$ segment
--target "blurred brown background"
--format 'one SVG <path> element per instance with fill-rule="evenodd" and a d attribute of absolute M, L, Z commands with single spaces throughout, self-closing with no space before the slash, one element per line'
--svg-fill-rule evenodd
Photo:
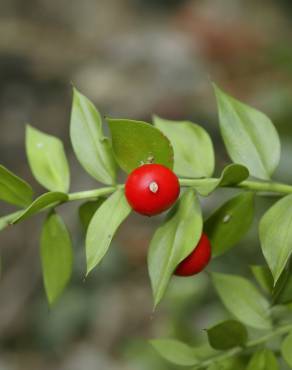
<path fill-rule="evenodd" d="M 25 0 L 0 0 L 0 162 L 33 184 L 38 194 L 43 191 L 33 179 L 29 171 L 24 148 L 24 129 L 27 122 L 64 140 L 71 166 L 73 191 L 93 188 L 98 186 L 81 168 L 74 157 L 68 135 L 71 99 L 71 82 L 94 101 L 102 114 L 150 121 L 152 112 L 170 119 L 189 119 L 204 126 L 211 134 L 215 144 L 218 171 L 228 160 L 219 135 L 215 103 L 210 84 L 211 79 L 240 99 L 266 112 L 274 121 L 281 135 L 283 145 L 282 160 L 276 178 L 292 181 L 291 163 L 292 113 L 292 8 L 291 1 L 253 0 L 98 0 L 71 1 Z M 227 315 L 212 290 L 208 289 L 208 278 L 204 274 L 192 279 L 173 279 L 166 299 L 154 315 L 146 266 L 147 245 L 160 218 L 147 219 L 133 216 L 123 225 L 102 265 L 84 283 L 84 236 L 78 222 L 77 203 L 60 208 L 73 235 L 75 254 L 74 276 L 70 286 L 54 309 L 48 309 L 41 281 L 38 244 L 41 216 L 6 230 L 0 235 L 2 263 L 0 287 L 0 370 L 122 370 L 175 369 L 158 357 L 147 343 L 147 339 L 160 336 L 176 337 L 194 344 L 205 338 L 202 329 Z M 212 263 L 214 267 L 229 272 L 248 272 L 248 264 L 263 260 L 259 251 L 255 224 L 253 229 L 237 249 Z M 216 195 L 202 201 L 206 215 L 231 194 L 221 190 Z M 258 216 L 266 206 L 266 200 L 259 200 L 257 204 Z M 1 203 L 1 215 L 11 209 Z"/>

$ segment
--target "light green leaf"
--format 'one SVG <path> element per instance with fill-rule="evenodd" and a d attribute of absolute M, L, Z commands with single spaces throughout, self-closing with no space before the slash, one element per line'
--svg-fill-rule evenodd
<path fill-rule="evenodd" d="M 279 366 L 276 358 L 274 354 L 271 350 L 267 349 L 262 349 L 256 352 L 255 352 L 247 366 L 247 370 L 279 370 Z"/>
<path fill-rule="evenodd" d="M 270 309 L 268 301 L 264 298 L 249 280 L 236 275 L 229 275 L 218 273 L 212 273 L 212 280 L 217 292 L 226 308 L 241 322 L 249 326 L 260 329 L 267 329 L 271 328 Z"/>
<path fill-rule="evenodd" d="M 254 216 L 254 194 L 250 192 L 245 192 L 236 196 L 229 200 L 214 212 L 205 222 L 204 229 L 211 242 L 212 248 L 212 255 L 215 256 L 221 255 L 233 247 L 242 239 L 249 229 L 252 223 Z"/>
<path fill-rule="evenodd" d="M 130 213 L 131 209 L 124 195 L 123 190 L 118 190 L 110 196 L 97 210 L 92 218 L 88 227 L 86 238 L 87 275 L 99 263 L 106 253 L 110 245 L 112 238 L 120 225 Z"/>
<path fill-rule="evenodd" d="M 44 223 L 41 235 L 41 256 L 43 276 L 44 284 L 49 304 L 52 305 L 60 296 L 68 282 L 71 276 L 72 270 L 73 255 L 71 241 L 69 233 L 62 219 L 55 212 L 51 212 L 48 216 Z"/>
<path fill-rule="evenodd" d="M 227 350 L 235 347 L 242 346 L 245 344 L 248 338 L 248 334 L 247 330 L 243 324 L 238 321 L 234 320 L 227 320 L 216 325 L 208 329 L 207 330 L 208 339 L 210 344 L 214 349 L 219 350 Z"/>
<path fill-rule="evenodd" d="M 172 363 L 177 365 L 184 366 L 192 366 L 198 364 L 198 358 L 194 349 L 186 344 L 177 340 L 171 339 L 158 339 L 156 340 L 151 340 L 150 343 L 154 348 L 163 358 Z"/>
<path fill-rule="evenodd" d="M 50 192 L 46 193 L 41 195 L 41 196 L 34 200 L 32 204 L 19 214 L 19 216 L 14 219 L 13 219 L 12 223 L 15 224 L 28 218 L 39 212 L 49 208 L 55 207 L 57 205 L 68 200 L 68 195 L 64 193 L 58 192 Z"/>
<path fill-rule="evenodd" d="M 0 231 L 4 229 L 8 226 L 12 224 L 13 220 L 20 216 L 23 212 L 24 211 L 20 210 L 4 216 L 0 217 Z"/>
<path fill-rule="evenodd" d="M 25 207 L 32 201 L 32 197 L 33 193 L 31 186 L 23 180 L 11 172 L 6 168 L 0 164 L 0 199 L 7 202 L 21 207 Z"/>
<path fill-rule="evenodd" d="M 213 175 L 215 163 L 213 144 L 208 134 L 205 129 L 198 125 L 188 121 L 172 121 L 161 118 L 157 116 L 154 116 L 154 125 L 166 135 L 172 144 L 174 151 L 174 172 L 178 175 L 188 177 L 209 177 Z"/>
<path fill-rule="evenodd" d="M 272 294 L 273 290 L 273 278 L 271 273 L 268 267 L 264 266 L 256 265 L 252 265 L 254 266 L 250 266 L 252 272 L 255 278 L 262 289 L 267 293 Z"/>
<path fill-rule="evenodd" d="M 173 149 L 168 139 L 163 135 L 161 131 L 156 128 L 152 125 L 144 122 L 124 119 L 113 119 L 107 118 L 112 137 L 113 148 L 116 159 L 121 168 L 126 172 L 130 172 L 144 163 L 154 163 L 161 164 L 172 169 L 173 167 Z"/>
<path fill-rule="evenodd" d="M 148 268 L 151 281 L 154 298 L 154 306 L 158 304 L 164 294 L 170 279 L 177 265 L 193 251 L 199 240 L 202 232 L 202 218 L 200 205 L 193 190 L 189 189 L 181 197 L 178 203 L 170 212 L 164 223 L 157 229 L 151 242 L 148 255 Z"/>
<path fill-rule="evenodd" d="M 286 336 L 281 345 L 281 352 L 284 359 L 289 366 L 292 367 L 292 332 L 287 336 Z"/>
<path fill-rule="evenodd" d="M 70 134 L 72 145 L 75 153 L 79 161 L 85 170 L 94 178 L 104 184 L 114 184 L 116 180 L 116 167 L 110 142 L 108 138 L 104 136 L 102 128 L 102 120 L 99 113 L 91 101 L 74 88 L 73 93 L 73 102 L 71 115 Z"/>
<path fill-rule="evenodd" d="M 96 200 L 90 201 L 88 201 L 82 204 L 79 208 L 79 217 L 82 225 L 85 231 L 86 231 L 92 218 L 96 211 L 106 199 L 105 197 L 101 197 Z"/>
<path fill-rule="evenodd" d="M 222 187 L 236 185 L 240 183 L 249 177 L 249 172 L 246 167 L 238 164 L 231 164 L 226 166 L 222 172 L 220 178 L 197 179 L 194 187 L 199 194 L 203 196 L 208 196 L 213 192 L 220 186 Z M 193 182 L 195 180 L 189 180 Z"/>
<path fill-rule="evenodd" d="M 275 285 L 286 265 L 291 255 L 292 251 L 292 195 L 288 195 L 277 202 L 268 210 L 262 218 L 259 225 L 259 234 L 261 243 L 261 247 L 265 258 L 274 278 L 274 285 Z"/>
<path fill-rule="evenodd" d="M 214 90 L 216 95 L 219 113 L 220 129 L 226 148 L 231 159 L 236 163 L 245 165 L 253 176 L 263 179 L 269 179 L 279 163 L 280 157 L 280 141 L 276 129 L 268 117 L 262 113 L 240 102 L 227 94 L 214 85 Z"/>

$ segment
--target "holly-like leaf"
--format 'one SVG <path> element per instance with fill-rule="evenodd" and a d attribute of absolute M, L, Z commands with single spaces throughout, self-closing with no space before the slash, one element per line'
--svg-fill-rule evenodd
<path fill-rule="evenodd" d="M 99 113 L 91 101 L 74 88 L 73 93 L 73 102 L 71 115 L 70 134 L 72 145 L 75 153 L 80 163 L 87 172 L 91 176 L 102 183 L 107 184 L 114 184 L 116 180 L 116 167 L 110 142 L 108 138 L 104 136 L 102 128 L 102 120 Z"/>
<path fill-rule="evenodd" d="M 32 199 L 33 192 L 31 186 L 26 182 L 14 174 L 6 168 L 0 164 L 0 199 L 9 203 L 17 206 L 24 207 L 31 203 Z"/>
<path fill-rule="evenodd" d="M 68 282 L 71 276 L 72 270 L 73 255 L 71 241 L 69 233 L 61 217 L 54 212 L 51 211 L 44 223 L 41 235 L 41 256 L 43 276 L 44 284 L 49 304 L 52 305 L 60 296 Z"/>
<path fill-rule="evenodd" d="M 13 220 L 14 220 L 21 215 L 23 211 L 21 210 L 20 210 L 4 216 L 0 217 L 0 231 L 4 229 L 11 224 L 12 224 Z"/>
<path fill-rule="evenodd" d="M 26 132 L 26 151 L 31 171 L 38 182 L 47 189 L 51 191 L 58 191 L 66 193 L 69 189 L 70 179 L 69 167 L 62 142 L 58 138 L 44 133 L 36 129 L 29 125 L 27 125 Z"/>
<path fill-rule="evenodd" d="M 250 361 L 249 362 L 246 370 L 279 370 L 279 365 L 276 357 L 272 351 L 268 349 L 262 349 L 254 353 Z"/>
<path fill-rule="evenodd" d="M 150 341 L 151 344 L 154 348 L 163 358 L 172 363 L 177 365 L 184 366 L 192 366 L 197 364 L 199 360 L 196 353 L 195 349 L 180 341 L 172 339 L 159 339 Z"/>
<path fill-rule="evenodd" d="M 253 108 L 246 105 L 230 96 L 214 85 L 214 90 L 216 95 L 219 113 L 220 129 L 226 148 L 231 159 L 236 163 L 245 165 L 253 176 L 263 179 L 269 179 L 279 163 L 280 157 L 280 141 L 275 127 L 267 116 Z"/>
<path fill-rule="evenodd" d="M 259 234 L 261 243 L 261 247 L 265 258 L 274 278 L 274 285 L 275 285 L 284 269 L 291 255 L 292 251 L 292 195 L 288 195 L 277 202 L 267 211 L 260 221 L 259 230 Z"/>
<path fill-rule="evenodd" d="M 242 346 L 245 344 L 248 338 L 248 333 L 246 328 L 243 324 L 238 321 L 234 320 L 227 320 L 216 325 L 208 329 L 207 330 L 208 339 L 210 344 L 214 349 L 219 350 L 227 350 L 235 347 Z"/>
<path fill-rule="evenodd" d="M 249 229 L 252 223 L 254 216 L 254 194 L 250 192 L 245 192 L 236 196 L 229 200 L 214 212 L 206 221 L 204 227 L 206 233 L 211 241 L 212 249 L 212 255 L 215 256 L 221 255 L 233 247 L 242 239 Z"/>
<path fill-rule="evenodd" d="M 15 224 L 28 218 L 39 212 L 49 208 L 55 207 L 57 205 L 68 200 L 68 195 L 64 193 L 58 192 L 49 192 L 44 194 L 43 194 L 32 202 L 30 206 L 29 206 L 23 211 L 14 219 L 13 219 L 12 223 Z"/>
<path fill-rule="evenodd" d="M 87 274 L 99 263 L 106 253 L 110 245 L 112 238 L 120 225 L 130 213 L 131 209 L 124 195 L 123 190 L 118 190 L 108 198 L 97 210 L 91 220 L 87 230 L 86 241 L 87 272 Z"/>
<path fill-rule="evenodd" d="M 96 200 L 90 201 L 88 201 L 82 204 L 79 208 L 79 217 L 82 225 L 85 231 L 86 231 L 92 218 L 96 211 L 101 205 L 105 200 L 107 198 L 101 197 Z"/>
<path fill-rule="evenodd" d="M 168 285 L 170 279 L 177 265 L 193 251 L 199 240 L 202 232 L 202 216 L 200 206 L 197 198 L 193 190 L 189 189 L 181 197 L 177 205 L 170 212 L 166 220 L 156 231 L 149 247 L 148 260 L 148 268 L 151 281 L 154 298 L 155 307 L 160 301 Z"/>
<path fill-rule="evenodd" d="M 281 352 L 284 359 L 289 366 L 292 367 L 292 332 L 287 336 L 286 336 L 281 345 Z"/>
<path fill-rule="evenodd" d="M 226 308 L 241 322 L 249 326 L 260 329 L 267 329 L 271 328 L 270 308 L 268 302 L 259 292 L 250 281 L 242 277 L 235 275 L 229 275 L 218 273 L 212 273 L 212 280 L 216 290 Z"/>
<path fill-rule="evenodd" d="M 161 118 L 157 116 L 154 116 L 154 125 L 166 135 L 172 144 L 174 151 L 174 170 L 177 175 L 188 177 L 211 177 L 214 171 L 215 162 L 213 145 L 209 135 L 208 134 L 205 129 L 198 125 L 188 121 L 172 121 Z"/>
<path fill-rule="evenodd" d="M 161 164 L 172 169 L 173 167 L 173 149 L 169 141 L 163 133 L 152 125 L 144 122 L 124 119 L 113 119 L 107 118 L 112 137 L 113 150 L 117 161 L 121 168 L 126 172 L 130 172 L 144 163 L 152 163 Z"/>
<path fill-rule="evenodd" d="M 250 266 L 252 272 L 255 278 L 262 289 L 267 293 L 272 294 L 273 290 L 273 277 L 268 267 L 264 266 L 256 265 L 252 265 L 254 266 Z"/>

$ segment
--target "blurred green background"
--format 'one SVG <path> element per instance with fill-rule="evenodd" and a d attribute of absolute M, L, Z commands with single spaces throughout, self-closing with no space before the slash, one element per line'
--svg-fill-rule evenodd
<path fill-rule="evenodd" d="M 216 107 L 210 81 L 215 81 L 232 95 L 262 110 L 272 118 L 281 136 L 283 148 L 281 164 L 276 176 L 278 180 L 291 181 L 292 131 L 292 6 L 290 0 L 184 0 L 71 0 L 0 0 L 0 162 L 33 184 L 39 194 L 43 191 L 32 178 L 25 156 L 24 131 L 27 122 L 44 131 L 64 139 L 72 171 L 72 191 L 94 188 L 96 184 L 81 168 L 74 157 L 68 135 L 71 101 L 71 83 L 94 101 L 102 114 L 150 121 L 153 113 L 169 119 L 188 119 L 204 126 L 214 139 L 218 172 L 228 161 L 218 130 Z M 147 248 L 155 227 L 161 220 L 161 216 L 150 219 L 132 215 L 121 228 L 101 266 L 84 282 L 84 238 L 77 214 L 77 203 L 59 208 L 73 234 L 75 253 L 74 276 L 69 288 L 53 310 L 49 310 L 42 287 L 38 245 L 42 216 L 3 231 L 0 238 L 2 262 L 0 286 L 0 370 L 157 370 L 176 369 L 159 358 L 146 341 L 151 338 L 172 336 L 194 345 L 206 339 L 203 329 L 228 315 L 208 283 L 207 273 L 188 279 L 174 278 L 164 302 L 156 312 L 152 313 L 152 300 L 146 265 Z M 209 269 L 250 275 L 248 265 L 264 261 L 259 251 L 256 219 L 253 228 L 237 248 L 212 263 Z M 201 202 L 206 216 L 233 193 L 221 190 Z M 258 199 L 257 204 L 257 219 L 272 200 Z M 11 209 L 1 203 L 1 215 Z"/>

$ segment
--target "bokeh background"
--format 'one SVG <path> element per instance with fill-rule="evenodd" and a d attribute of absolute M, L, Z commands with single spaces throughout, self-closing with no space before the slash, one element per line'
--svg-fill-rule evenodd
<path fill-rule="evenodd" d="M 204 126 L 211 134 L 215 144 L 218 172 L 228 161 L 218 130 L 216 107 L 210 81 L 215 81 L 231 94 L 264 111 L 271 117 L 281 135 L 283 146 L 281 163 L 276 176 L 279 180 L 291 181 L 292 131 L 292 6 L 289 0 L 97 0 L 58 0 L 0 0 L 0 162 L 33 184 L 38 194 L 43 191 L 29 172 L 24 146 L 25 123 L 29 122 L 40 129 L 63 139 L 72 170 L 72 192 L 98 186 L 82 169 L 74 157 L 68 134 L 72 93 L 71 82 L 94 101 L 102 114 L 150 121 L 153 113 L 169 119 L 189 119 Z M 174 337 L 195 345 L 206 339 L 202 329 L 227 315 L 209 284 L 207 274 L 188 279 L 174 278 L 164 301 L 156 312 L 152 313 L 152 300 L 146 265 L 147 247 L 155 228 L 162 219 L 132 216 L 121 228 L 101 266 L 84 283 L 84 237 L 77 215 L 78 203 L 60 207 L 73 236 L 75 256 L 74 277 L 64 295 L 52 311 L 48 308 L 42 286 L 38 243 L 42 217 L 37 217 L 3 231 L 0 237 L 2 264 L 0 286 L 0 370 L 154 370 L 178 369 L 162 361 L 147 342 L 149 338 Z M 237 248 L 212 263 L 210 269 L 249 274 L 248 265 L 262 261 L 255 222 L 253 228 Z M 205 217 L 232 193 L 221 190 L 207 199 L 202 199 Z M 269 200 L 257 200 L 257 219 L 268 205 Z M 1 203 L 1 215 L 11 209 Z"/>

